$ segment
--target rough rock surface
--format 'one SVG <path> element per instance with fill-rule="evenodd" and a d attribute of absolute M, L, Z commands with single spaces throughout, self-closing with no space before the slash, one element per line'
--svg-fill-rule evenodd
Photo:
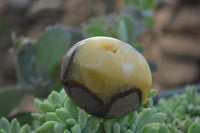
<path fill-rule="evenodd" d="M 156 24 L 153 30 L 151 31 L 145 36 L 141 40 L 142 44 L 145 44 L 145 48 L 144 55 L 149 59 L 157 63 L 158 69 L 156 72 L 153 72 L 153 87 L 161 90 L 169 88 L 174 88 L 185 85 L 199 83 L 200 81 L 200 24 L 199 15 L 198 13 L 200 9 L 200 3 L 192 6 L 189 4 L 185 4 L 190 1 L 184 1 L 184 4 L 181 4 L 172 6 L 166 5 L 162 8 L 158 8 L 154 16 Z"/>

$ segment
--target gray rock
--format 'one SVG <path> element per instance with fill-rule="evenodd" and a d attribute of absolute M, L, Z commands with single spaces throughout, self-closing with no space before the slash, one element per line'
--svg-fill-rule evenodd
<path fill-rule="evenodd" d="M 34 1 L 31 5 L 28 11 L 27 16 L 30 18 L 34 18 L 34 17 L 46 14 L 48 16 L 49 16 L 53 13 L 58 13 L 55 11 L 59 11 L 62 10 L 63 1 L 61 0 L 36 0 L 38 1 Z"/>
<path fill-rule="evenodd" d="M 5 4 L 12 7 L 17 8 L 25 8 L 29 6 L 29 4 L 33 1 L 31 0 L 4 0 Z"/>

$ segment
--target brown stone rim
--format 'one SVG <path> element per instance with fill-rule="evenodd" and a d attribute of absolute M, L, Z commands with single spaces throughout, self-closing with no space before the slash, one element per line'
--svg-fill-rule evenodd
<path fill-rule="evenodd" d="M 70 57 L 68 64 L 64 64 L 65 65 L 67 65 L 66 70 L 63 70 L 64 74 L 63 73 L 61 78 L 64 78 L 66 74 L 67 76 L 69 71 L 70 71 L 72 63 L 73 60 L 76 52 L 76 50 L 74 50 L 70 56 L 69 59 Z M 64 66 L 63 68 L 65 68 Z M 64 58 L 64 60 L 65 60 L 65 59 Z M 62 65 L 63 65 L 63 64 L 62 64 Z"/>
<path fill-rule="evenodd" d="M 112 96 L 108 102 L 104 103 L 105 102 L 101 99 L 85 86 L 80 83 L 79 83 L 75 81 L 66 80 L 62 80 L 63 85 L 69 87 L 67 88 L 78 87 L 82 89 L 95 100 L 98 104 L 95 108 L 95 109 L 91 114 L 99 117 L 103 117 L 105 118 L 108 114 L 111 108 L 113 103 L 119 99 L 125 97 L 130 94 L 136 92 L 139 98 L 140 103 L 138 104 L 141 105 L 142 98 L 142 94 L 141 90 L 135 87 L 131 89 L 124 92 L 119 93 L 114 96 Z M 71 95 L 69 90 L 66 92 L 70 94 L 68 95 Z"/>

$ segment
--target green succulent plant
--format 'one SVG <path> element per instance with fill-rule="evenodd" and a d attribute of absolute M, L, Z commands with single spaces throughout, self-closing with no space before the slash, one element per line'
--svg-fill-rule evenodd
<path fill-rule="evenodd" d="M 56 132 L 61 133 L 59 132 L 80 133 L 104 133 L 102 132 L 109 133 L 127 133 L 136 132 L 138 133 L 147 132 L 151 130 L 155 132 L 163 132 L 168 130 L 164 123 L 166 116 L 164 113 L 157 113 L 155 109 L 151 108 L 152 104 L 152 98 L 149 98 L 149 102 L 138 110 L 124 117 L 117 119 L 106 119 L 95 117 L 87 113 L 83 110 L 78 107 L 71 101 L 63 89 L 59 92 L 53 91 L 48 97 L 47 99 L 42 102 L 38 99 L 35 99 L 36 106 L 41 113 L 33 113 L 32 115 L 35 120 L 35 123 L 37 123 L 37 132 L 40 133 L 52 132 L 52 133 Z M 153 90 L 150 94 L 156 93 Z"/>
<path fill-rule="evenodd" d="M 26 124 L 22 126 L 20 126 L 20 123 L 16 120 L 18 119 L 13 119 L 9 124 L 9 122 L 6 118 L 2 117 L 0 120 L 0 133 L 31 133 L 31 131 L 30 126 Z"/>
<path fill-rule="evenodd" d="M 21 37 L 17 38 L 13 35 L 12 37 L 14 46 L 13 47 L 13 51 L 16 70 L 16 76 L 18 81 L 16 86 L 8 88 L 4 88 L 0 90 L 0 106 L 5 108 L 0 109 L 0 117 L 5 116 L 6 118 L 11 111 L 13 109 L 17 106 L 22 99 L 24 95 L 28 93 L 33 94 L 37 97 L 46 97 L 51 91 L 51 87 L 60 91 L 61 85 L 59 78 L 60 64 L 65 53 L 71 45 L 78 41 L 82 38 L 80 34 L 76 30 L 69 27 L 62 27 L 54 26 L 49 28 L 39 37 L 38 41 L 34 43 L 28 38 Z M 6 103 L 1 101 L 7 101 Z"/>
<path fill-rule="evenodd" d="M 198 107 L 200 104 L 200 94 L 196 93 L 195 87 L 187 87 L 185 94 L 177 95 L 173 96 L 172 98 L 159 100 L 158 105 L 153 106 L 153 102 L 152 97 L 156 94 L 156 90 L 151 90 L 147 103 L 139 108 L 138 110 L 124 117 L 116 119 L 106 119 L 95 117 L 87 113 L 74 104 L 67 95 L 63 89 L 59 92 L 53 90 L 49 96 L 46 99 L 42 101 L 36 97 L 34 102 L 40 113 L 31 113 L 34 120 L 30 129 L 30 126 L 26 124 L 21 126 L 17 120 L 18 119 L 14 119 L 9 123 L 7 119 L 3 117 L 0 121 L 0 133 L 199 133 L 200 129 L 200 123 Z M 184 110 L 178 109 L 184 105 Z M 192 111 L 190 105 L 194 106 Z"/>
<path fill-rule="evenodd" d="M 160 99 L 157 106 L 156 107 L 158 110 L 158 112 L 162 112 L 166 114 L 167 115 L 166 124 L 168 124 L 170 131 L 187 133 L 198 133 L 200 130 L 200 117 L 199 119 L 200 113 L 200 94 L 197 92 L 195 87 L 193 86 L 188 86 L 186 89 L 186 93 L 182 94 L 177 94 L 172 97 L 168 99 Z"/>

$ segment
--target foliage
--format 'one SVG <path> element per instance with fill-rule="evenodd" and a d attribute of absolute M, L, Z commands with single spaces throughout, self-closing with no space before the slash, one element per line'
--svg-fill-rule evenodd
<path fill-rule="evenodd" d="M 61 61 L 64 55 L 70 46 L 82 38 L 79 32 L 75 31 L 74 29 L 58 27 L 54 26 L 54 27 L 49 28 L 41 35 L 36 43 L 31 42 L 30 38 L 25 38 L 23 37 L 17 38 L 13 35 L 12 37 L 14 45 L 14 59 L 17 71 L 17 76 L 18 84 L 14 87 L 8 89 L 6 88 L 0 90 L 0 106 L 5 108 L 0 109 L 0 116 L 7 116 L 10 111 L 18 104 L 26 93 L 31 93 L 38 97 L 45 97 L 51 92 L 52 88 L 59 89 L 61 88 L 61 84 L 59 78 L 59 74 Z M 7 101 L 6 103 L 1 101 Z"/>
<path fill-rule="evenodd" d="M 107 16 L 102 16 L 94 18 L 93 17 L 90 21 L 89 19 L 89 23 L 84 25 L 83 33 L 83 37 L 85 38 L 97 36 L 106 36 L 113 37 L 128 43 L 131 44 L 136 44 L 138 49 L 143 50 L 143 49 L 142 45 L 137 45 L 137 43 L 135 43 L 139 36 L 137 34 L 140 32 L 135 32 L 135 28 L 133 19 L 130 16 L 126 15 L 119 15 L 121 16 L 113 15 L 114 14 Z"/>
<path fill-rule="evenodd" d="M 26 124 L 20 127 L 20 123 L 16 120 L 18 119 L 13 119 L 10 124 L 9 121 L 5 118 L 4 117 L 0 119 L 0 133 L 31 133 L 31 131 L 30 126 Z"/>
<path fill-rule="evenodd" d="M 150 96 L 147 103 L 132 113 L 124 117 L 117 119 L 106 119 L 94 117 L 78 107 L 70 100 L 63 89 L 59 91 L 51 91 L 52 89 L 59 90 L 61 87 L 58 77 L 59 65 L 64 54 L 71 45 L 82 39 L 82 34 L 73 29 L 56 27 L 53 27 L 46 30 L 40 37 L 36 43 L 34 43 L 28 38 L 19 37 L 19 38 L 13 37 L 15 60 L 17 71 L 18 84 L 12 88 L 0 90 L 0 103 L 0 116 L 7 116 L 10 111 L 18 104 L 25 93 L 30 93 L 35 94 L 36 97 L 46 97 L 50 91 L 51 92 L 47 98 L 43 101 L 37 98 L 35 100 L 35 105 L 40 113 L 32 113 L 32 117 L 34 120 L 31 126 L 26 124 L 21 126 L 18 120 L 15 117 L 10 123 L 6 118 L 2 117 L 0 120 L 0 133 L 82 133 L 152 133 L 198 133 L 200 130 L 200 94 L 197 93 L 194 87 L 187 87 L 185 94 L 180 95 L 176 95 L 168 99 L 160 99 L 157 106 L 153 106 L 153 102 L 152 98 L 155 94 L 155 91 L 151 91 Z M 125 0 L 126 8 L 120 15 L 113 15 L 103 16 L 91 19 L 88 24 L 84 25 L 83 34 L 85 38 L 93 36 L 109 36 L 114 37 L 131 44 L 141 52 L 143 48 L 137 41 L 141 35 L 145 33 L 148 27 L 152 27 L 154 25 L 154 21 L 152 18 L 153 10 L 156 6 L 155 0 Z M 3 24 L 0 23 L 0 34 L 6 32 L 6 29 L 1 29 Z"/>
<path fill-rule="evenodd" d="M 0 111 L 0 117 L 3 116 L 4 116 L 8 115 L 9 111 L 13 109 L 20 101 L 22 98 L 24 94 L 24 91 L 22 89 L 16 88 L 7 88 L 4 90 L 0 90 L 0 108 L 1 106 Z M 10 100 L 11 99 L 13 100 Z"/>
<path fill-rule="evenodd" d="M 68 97 L 63 88 L 60 92 L 52 91 L 50 95 L 43 101 L 37 98 L 35 100 L 35 104 L 40 113 L 31 113 L 34 121 L 32 126 L 34 130 L 30 130 L 30 127 L 25 124 L 21 128 L 19 122 L 14 118 L 10 124 L 7 119 L 1 117 L 0 128 L 0 133 L 17 133 L 15 132 L 24 133 L 152 133 L 198 133 L 200 129 L 199 111 L 195 111 L 200 105 L 200 94 L 195 93 L 195 88 L 188 86 L 186 94 L 181 95 L 177 95 L 171 98 L 167 99 L 160 99 L 158 106 L 153 106 L 153 102 L 152 98 L 156 93 L 156 91 L 152 90 L 148 98 L 148 102 L 137 110 L 130 114 L 124 117 L 117 119 L 108 119 L 98 118 L 86 113 L 86 112 L 75 105 Z M 188 109 L 184 113 L 179 109 L 183 106 Z M 191 111 L 190 103 L 197 107 Z M 180 106 L 176 106 L 179 102 Z M 173 115 L 174 117 L 169 116 Z M 168 113 L 170 109 L 170 113 Z"/>
<path fill-rule="evenodd" d="M 148 98 L 150 102 L 139 109 L 141 111 L 136 111 L 129 115 L 122 118 L 116 119 L 108 119 L 98 118 L 86 113 L 85 111 L 79 108 L 71 101 L 63 89 L 59 92 L 53 91 L 48 97 L 48 98 L 43 101 L 36 98 L 35 100 L 35 104 L 40 113 L 33 113 L 32 116 L 35 120 L 33 126 L 35 130 L 31 132 L 42 133 L 72 133 L 104 133 L 102 132 L 109 133 L 121 133 L 119 132 L 127 133 L 132 132 L 145 133 L 150 130 L 153 132 L 166 132 L 167 128 L 164 124 L 165 119 L 166 115 L 163 113 L 156 113 L 156 110 L 149 107 L 152 106 L 152 98 Z M 16 132 L 21 131 L 19 124 L 15 118 L 10 125 L 5 118 L 1 118 L 1 127 L 2 133 L 6 133 L 14 127 L 18 127 L 13 131 Z M 151 95 L 156 94 L 152 90 Z M 27 129 L 27 133 L 31 131 Z"/>
<path fill-rule="evenodd" d="M 9 89 L 10 90 L 2 89 L 0 91 L 0 101 L 9 101 L 9 104 L 7 104 L 0 102 L 0 106 L 4 106 L 5 108 L 0 110 L 0 116 L 7 116 L 12 109 L 18 104 L 26 93 L 30 93 L 35 95 L 37 97 L 46 97 L 50 93 L 52 89 L 58 90 L 62 87 L 59 78 L 59 70 L 62 58 L 70 46 L 79 41 L 84 37 L 85 38 L 93 36 L 109 36 L 114 37 L 131 44 L 140 52 L 144 51 L 142 45 L 137 43 L 138 38 L 145 33 L 147 29 L 147 25 L 145 21 L 147 14 L 146 16 L 144 12 L 151 10 L 151 12 L 154 8 L 153 0 L 150 0 L 150 4 L 145 0 L 134 5 L 133 1 L 137 1 L 138 0 L 133 0 L 129 2 L 125 1 L 127 8 L 119 15 L 115 15 L 113 14 L 90 19 L 88 24 L 83 26 L 83 34 L 73 28 L 65 28 L 56 26 L 49 28 L 43 33 L 42 33 L 37 42 L 32 42 L 30 38 L 26 37 L 22 37 L 16 38 L 14 34 L 12 36 L 15 66 L 17 71 L 16 76 L 18 81 L 17 85 Z M 6 27 L 3 22 L 0 22 L 0 32 L 4 33 L 7 29 L 2 29 L 2 27 Z M 111 4 L 115 2 L 115 0 L 109 2 L 105 1 L 107 4 Z M 17 92 L 15 96 L 12 95 Z"/>
<path fill-rule="evenodd" d="M 200 118 L 199 120 L 200 112 L 200 94 L 198 94 L 194 86 L 188 86 L 186 89 L 186 93 L 180 95 L 177 94 L 172 97 L 168 99 L 160 99 L 157 106 L 156 107 L 158 110 L 158 112 L 162 112 L 166 113 L 167 117 L 166 122 L 170 124 L 168 125 L 172 128 L 170 129 L 173 130 L 175 129 L 173 127 L 177 128 L 185 133 L 196 130 L 196 131 L 200 131 Z"/>
<path fill-rule="evenodd" d="M 37 42 L 33 44 L 28 38 L 22 38 L 16 39 L 14 36 L 13 38 L 15 54 L 15 63 L 17 68 L 18 86 L 22 86 L 22 88 L 26 88 L 27 90 L 31 90 L 38 97 L 44 97 L 48 95 L 51 90 L 50 88 L 57 88 L 55 89 L 61 88 L 61 85 L 59 80 L 55 80 L 59 78 L 58 77 L 59 70 L 62 58 L 68 49 L 74 42 L 73 40 L 72 42 L 72 33 L 67 29 L 66 29 L 59 27 L 52 27 L 48 29 L 47 29 L 39 38 Z M 74 41 L 79 41 L 81 37 L 77 36 L 77 39 Z"/>
<path fill-rule="evenodd" d="M 54 91 L 49 95 L 47 99 L 42 102 L 38 99 L 35 99 L 35 103 L 37 108 L 43 114 L 32 114 L 33 118 L 35 119 L 37 124 L 39 124 L 37 131 L 42 133 L 51 132 L 56 132 L 57 128 L 59 129 L 59 132 L 70 132 L 95 133 L 97 132 L 102 133 L 104 132 L 109 133 L 114 132 L 118 133 L 123 132 L 143 132 L 148 129 L 153 125 L 155 125 L 155 130 L 152 131 L 158 132 L 160 131 L 159 127 L 163 127 L 167 128 L 163 125 L 165 118 L 165 114 L 161 113 L 156 113 L 154 109 L 144 107 L 140 109 L 142 112 L 136 111 L 129 115 L 125 117 L 118 119 L 107 119 L 99 118 L 92 116 L 88 114 L 83 110 L 77 107 L 67 96 L 64 90 L 61 90 L 59 93 Z M 143 106 L 149 106 L 153 104 L 149 104 Z M 152 98 L 149 99 L 152 101 Z"/>
<path fill-rule="evenodd" d="M 132 46 L 136 46 L 141 52 L 143 48 L 142 45 L 138 45 L 137 40 L 146 32 L 148 27 L 153 27 L 154 23 L 154 21 L 152 17 L 153 13 L 154 8 L 155 10 L 156 4 L 154 0 L 125 0 L 125 3 L 124 3 L 126 7 L 123 12 L 122 11 L 119 15 L 117 14 L 111 14 L 106 16 L 102 16 L 90 19 L 88 23 L 84 25 L 83 34 L 84 38 L 86 38 L 96 36 L 108 36 L 113 37 L 126 42 L 130 44 L 135 44 Z"/>
<path fill-rule="evenodd" d="M 125 0 L 125 5 L 128 6 L 133 5 L 136 7 L 134 8 L 139 8 L 140 12 L 141 10 L 142 16 L 143 16 L 146 23 L 147 23 L 148 27 L 153 27 L 155 23 L 153 18 L 152 18 L 155 7 L 156 9 L 157 3 L 153 0 Z"/>

